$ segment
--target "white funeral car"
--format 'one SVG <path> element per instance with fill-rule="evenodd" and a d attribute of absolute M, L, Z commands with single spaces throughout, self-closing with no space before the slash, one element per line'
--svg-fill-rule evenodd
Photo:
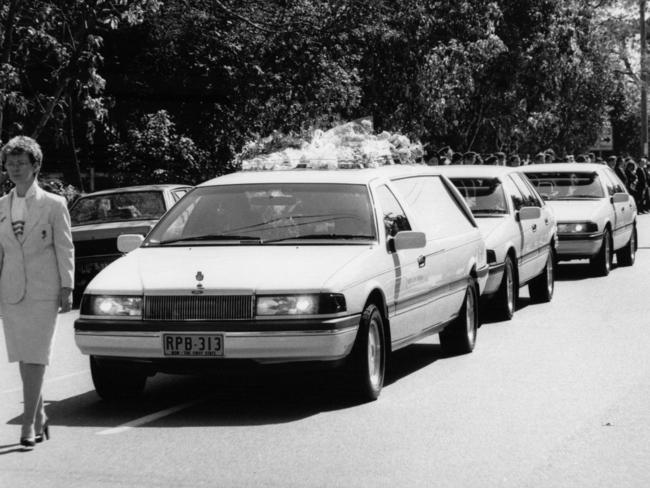
<path fill-rule="evenodd" d="M 448 166 L 441 168 L 442 173 L 450 179 L 464 197 L 482 232 L 487 246 L 489 273 L 484 295 L 488 298 L 489 304 L 504 319 L 511 319 L 515 310 L 519 287 L 528 284 L 531 300 L 539 302 L 551 301 L 554 290 L 554 270 L 557 228 L 553 212 L 543 201 L 519 168 L 496 166 L 469 165 L 465 166 Z"/>
<path fill-rule="evenodd" d="M 602 276 L 609 274 L 614 251 L 619 265 L 630 266 L 634 264 L 637 247 L 636 219 L 637 211 L 634 199 L 626 192 L 625 187 L 612 169 L 605 165 L 582 163 L 559 163 L 527 166 L 523 170 L 544 200 L 551 206 L 556 216 L 558 228 L 558 260 L 567 260 L 589 258 L 594 272 Z"/>
<path fill-rule="evenodd" d="M 98 394 L 105 399 L 135 396 L 142 392 L 147 377 L 159 372 L 199 372 L 224 368 L 228 362 L 280 363 L 305 362 L 312 366 L 339 365 L 346 371 L 345 380 L 356 396 L 367 401 L 377 398 L 382 388 L 388 354 L 436 332 L 445 352 L 470 353 L 475 345 L 478 322 L 478 300 L 487 278 L 486 248 L 473 216 L 451 182 L 425 166 L 393 166 L 370 169 L 329 170 L 245 171 L 213 179 L 196 187 L 162 218 L 146 238 L 135 235 L 120 235 L 119 248 L 128 254 L 103 269 L 86 288 L 75 330 L 76 342 L 82 353 L 89 355 L 93 380 Z"/>

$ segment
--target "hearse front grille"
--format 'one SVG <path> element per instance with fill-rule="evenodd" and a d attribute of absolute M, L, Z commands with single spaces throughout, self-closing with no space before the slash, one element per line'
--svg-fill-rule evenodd
<path fill-rule="evenodd" d="M 191 296 L 145 296 L 144 307 L 144 319 L 173 321 L 182 320 L 244 320 L 253 318 L 253 309 L 254 297 L 249 295 L 193 295 Z"/>

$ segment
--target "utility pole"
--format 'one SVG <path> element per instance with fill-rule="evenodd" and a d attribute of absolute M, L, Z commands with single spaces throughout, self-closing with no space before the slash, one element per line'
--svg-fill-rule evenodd
<path fill-rule="evenodd" d="M 647 100 L 647 82 L 646 59 L 647 52 L 646 41 L 646 0 L 639 0 L 640 12 L 640 41 L 641 45 L 640 50 L 641 89 L 641 129 L 642 157 L 648 157 L 648 123 Z"/>

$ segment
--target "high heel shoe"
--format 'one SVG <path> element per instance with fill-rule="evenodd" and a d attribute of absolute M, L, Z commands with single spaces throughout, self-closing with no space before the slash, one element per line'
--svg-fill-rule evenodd
<path fill-rule="evenodd" d="M 49 425 L 49 420 L 43 424 L 43 425 L 41 433 L 36 435 L 34 439 L 35 443 L 40 443 L 44 441 L 45 440 L 49 440 L 50 438 Z"/>
<path fill-rule="evenodd" d="M 30 450 L 34 448 L 36 442 L 35 438 L 31 438 L 21 437 L 20 440 L 20 445 L 26 450 Z"/>

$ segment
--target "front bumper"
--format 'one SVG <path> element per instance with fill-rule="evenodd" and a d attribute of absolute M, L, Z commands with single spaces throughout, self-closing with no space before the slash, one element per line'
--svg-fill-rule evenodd
<path fill-rule="evenodd" d="M 330 319 L 235 321 L 211 322 L 194 321 L 190 322 L 177 322 L 92 319 L 82 318 L 75 321 L 75 342 L 83 354 L 106 357 L 141 359 L 161 359 L 168 362 L 193 360 L 194 358 L 165 356 L 163 352 L 163 333 L 185 334 L 212 333 L 223 334 L 224 355 L 214 359 L 249 359 L 259 362 L 333 361 L 343 358 L 349 354 L 355 341 L 361 315 L 356 315 Z"/>
<path fill-rule="evenodd" d="M 596 255 L 600 250 L 602 244 L 603 232 L 598 233 L 594 233 L 578 235 L 574 234 L 558 234 L 558 243 L 557 254 L 559 259 L 564 260 L 590 258 Z"/>

